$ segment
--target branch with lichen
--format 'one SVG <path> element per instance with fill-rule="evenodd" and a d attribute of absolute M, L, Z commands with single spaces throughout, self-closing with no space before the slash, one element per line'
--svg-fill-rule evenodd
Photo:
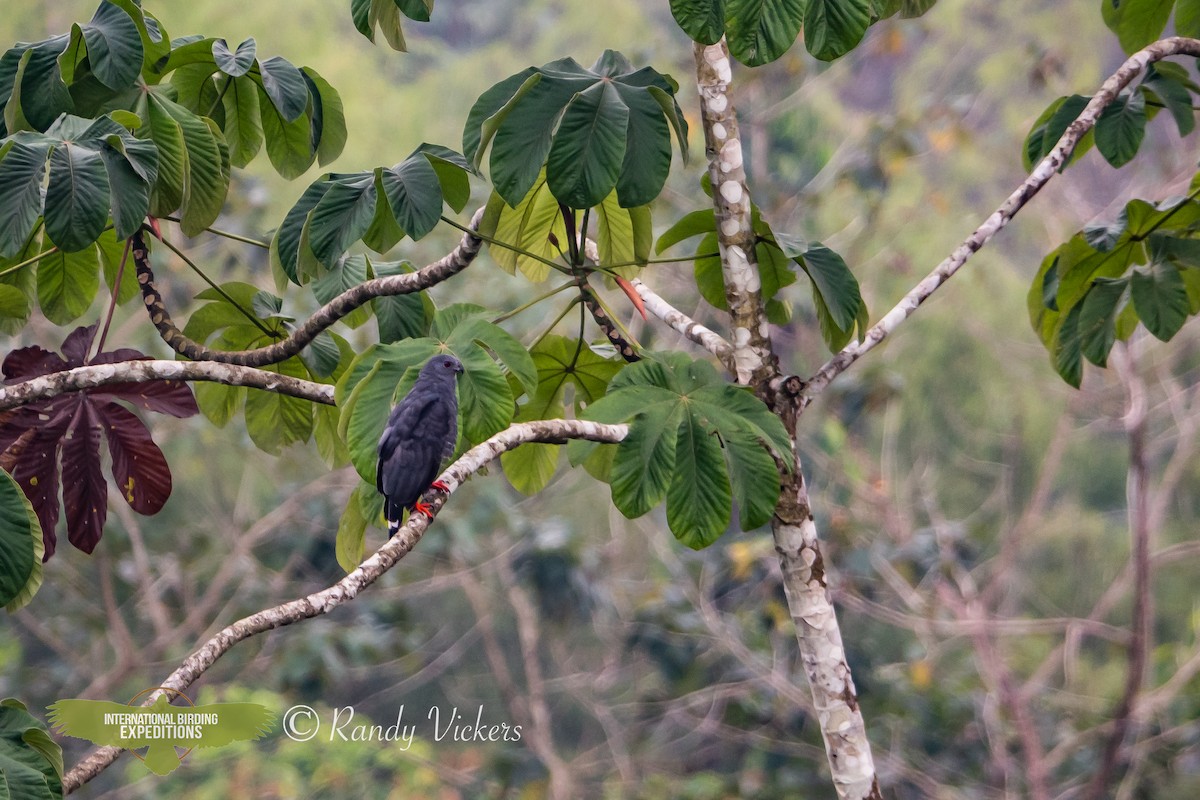
<path fill-rule="evenodd" d="M 728 368 L 733 370 L 733 346 L 718 334 L 692 319 L 669 303 L 640 280 L 635 278 L 629 282 L 641 298 L 646 310 L 688 339 L 699 345 L 715 356 Z"/>
<path fill-rule="evenodd" d="M 260 389 L 328 405 L 334 405 L 334 387 L 262 369 L 209 361 L 195 362 L 146 359 L 84 366 L 40 376 L 15 384 L 0 386 L 0 411 L 70 392 L 115 385 L 142 383 L 152 381 L 204 381 Z"/>
<path fill-rule="evenodd" d="M 775 375 L 777 360 L 771 348 L 769 326 L 762 298 L 761 282 L 755 256 L 755 237 L 751 222 L 751 202 L 746 180 L 737 117 L 731 97 L 732 59 L 723 36 L 715 45 L 694 45 L 697 85 L 701 100 L 702 123 L 707 152 L 723 277 L 731 324 L 733 371 L 739 383 L 759 386 Z"/>
<path fill-rule="evenodd" d="M 182 691 L 194 683 L 222 656 L 238 643 L 264 632 L 325 614 L 352 600 L 394 566 L 414 548 L 452 494 L 473 474 L 479 471 L 502 453 L 528 442 L 564 443 L 571 438 L 610 443 L 620 442 L 627 434 L 629 426 L 604 424 L 588 421 L 557 419 L 515 424 L 466 452 L 438 477 L 448 488 L 447 492 L 432 493 L 426 497 L 433 517 L 415 514 L 378 550 L 342 579 L 323 590 L 252 614 L 220 630 L 186 658 L 143 702 L 143 706 L 152 705 L 163 692 Z M 123 750 L 113 747 L 101 747 L 91 753 L 62 778 L 64 795 L 73 792 L 94 778 L 115 761 Z"/>
<path fill-rule="evenodd" d="M 732 337 L 731 367 L 738 381 L 751 386 L 781 416 L 792 440 L 790 464 L 779 463 L 781 492 L 771 524 L 790 612 L 826 750 L 834 786 L 839 800 L 881 799 L 872 754 L 830 592 L 816 528 L 796 446 L 797 409 L 794 403 L 777 401 L 778 360 L 772 347 L 755 256 L 755 238 L 751 223 L 751 208 L 736 117 L 729 91 L 732 74 L 730 55 L 724 39 L 711 46 L 695 45 L 697 75 L 726 298 L 730 310 Z"/>
<path fill-rule="evenodd" d="M 192 360 L 214 361 L 245 366 L 258 367 L 281 362 L 299 353 L 323 331 L 372 299 L 420 292 L 446 280 L 469 266 L 479 253 L 483 240 L 475 235 L 483 216 L 482 207 L 474 215 L 458 246 L 447 255 L 415 272 L 372 279 L 346 290 L 317 311 L 287 338 L 257 349 L 240 351 L 220 351 L 211 349 L 186 337 L 173 322 L 155 285 L 144 237 L 140 231 L 131 237 L 133 258 L 144 301 L 151 319 L 163 340 L 177 352 Z"/>
<path fill-rule="evenodd" d="M 1067 128 L 1055 146 L 1035 167 L 1029 175 L 990 216 L 872 327 L 866 333 L 862 341 L 849 344 L 804 382 L 798 396 L 801 407 L 805 406 L 835 378 L 885 339 L 1010 221 L 1065 164 L 1083 136 L 1094 127 L 1104 109 L 1117 99 L 1119 93 L 1152 63 L 1173 55 L 1188 55 L 1200 57 L 1200 41 L 1181 37 L 1173 37 L 1155 42 L 1130 57 L 1105 81 L 1080 114 Z"/>

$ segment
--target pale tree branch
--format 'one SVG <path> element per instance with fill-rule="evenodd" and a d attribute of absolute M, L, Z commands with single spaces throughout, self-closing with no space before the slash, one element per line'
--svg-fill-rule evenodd
<path fill-rule="evenodd" d="M 719 335 L 703 325 L 695 321 L 669 303 L 640 280 L 635 278 L 629 281 L 642 299 L 646 309 L 684 337 L 699 345 L 715 356 L 733 372 L 733 346 Z"/>
<path fill-rule="evenodd" d="M 144 300 L 152 321 L 165 342 L 175 350 L 190 359 L 259 367 L 280 362 L 297 354 L 322 332 L 353 311 L 375 298 L 415 293 L 425 290 L 450 278 L 471 264 L 480 251 L 483 241 L 476 233 L 485 209 L 480 208 L 475 213 L 459 244 L 449 254 L 415 272 L 372 279 L 346 290 L 319 309 L 287 338 L 257 349 L 237 351 L 215 351 L 186 337 L 173 323 L 153 282 L 153 275 L 149 269 L 147 252 L 140 232 L 133 237 L 133 257 Z"/>
<path fill-rule="evenodd" d="M 1132 56 L 1106 80 L 1076 120 L 1070 124 L 1056 145 L 1038 164 L 1022 184 L 973 232 L 944 260 L 911 290 L 866 333 L 862 342 L 853 342 L 833 357 L 802 385 L 798 401 L 804 407 L 835 378 L 885 339 L 998 232 L 1007 225 L 1016 214 L 1065 164 L 1081 138 L 1094 127 L 1103 110 L 1115 100 L 1120 92 L 1150 64 L 1173 55 L 1200 56 L 1200 41 L 1181 37 L 1172 37 L 1155 42 Z"/>
<path fill-rule="evenodd" d="M 303 597 L 254 613 L 223 628 L 188 656 L 174 672 L 159 684 L 161 688 L 147 697 L 145 705 L 152 704 L 164 690 L 183 691 L 201 676 L 223 655 L 238 643 L 261 633 L 324 614 L 352 600 L 394 566 L 415 547 L 433 520 L 414 513 L 391 539 L 353 571 L 331 586 Z M 439 476 L 449 489 L 447 493 L 430 494 L 426 498 L 435 516 L 454 492 L 471 476 L 504 452 L 528 442 L 562 443 L 570 439 L 615 443 L 621 441 L 629 431 L 627 425 L 609 425 L 587 421 L 558 419 L 515 424 L 466 452 Z M 95 777 L 116 760 L 122 750 L 114 747 L 102 747 L 92 752 L 63 777 L 64 794 L 72 792 Z"/>
<path fill-rule="evenodd" d="M 731 100 L 732 60 L 724 37 L 715 45 L 693 47 L 725 292 L 731 320 L 732 370 L 738 382 L 750 386 L 781 416 L 793 444 L 788 462 L 779 464 L 781 492 L 771 525 L 789 608 L 831 770 L 832 781 L 839 800 L 882 800 L 875 767 L 828 583 L 816 527 L 796 445 L 799 404 L 775 402 L 778 358 L 773 351 L 755 256 L 755 237 L 736 114 Z"/>
<path fill-rule="evenodd" d="M 723 277 L 731 321 L 733 370 L 738 382 L 747 385 L 764 385 L 775 375 L 777 360 L 771 349 L 769 325 L 762 299 L 761 282 L 755 256 L 755 236 L 751 221 L 751 201 L 747 183 L 737 117 L 731 97 L 732 61 L 726 41 L 723 36 L 715 45 L 694 45 L 697 83 L 701 101 L 702 121 L 707 152 Z"/>
<path fill-rule="evenodd" d="M 270 391 L 328 405 L 334 405 L 334 387 L 256 368 L 213 362 L 196 362 L 146 359 L 85 366 L 41 376 L 19 383 L 0 387 L 0 411 L 68 392 L 161 380 L 192 381 L 209 381 L 234 386 L 243 386 Z"/>
<path fill-rule="evenodd" d="M 831 595 L 815 522 L 795 443 L 795 416 L 785 415 L 785 422 L 793 438 L 793 470 L 784 476 L 784 483 L 772 527 L 790 613 L 794 623 L 802 662 L 808 679 L 819 726 L 825 743 L 835 790 L 839 800 L 882 800 L 869 741 Z"/>

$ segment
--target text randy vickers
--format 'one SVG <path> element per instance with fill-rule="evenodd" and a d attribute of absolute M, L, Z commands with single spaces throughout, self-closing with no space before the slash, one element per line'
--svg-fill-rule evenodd
<path fill-rule="evenodd" d="M 520 741 L 522 735 L 521 726 L 504 723 L 487 724 L 484 720 L 484 707 L 479 705 L 473 718 L 461 712 L 457 706 L 446 712 L 436 705 L 428 710 L 427 721 L 432 724 L 426 734 L 431 734 L 434 742 L 481 742 Z M 417 733 L 417 724 L 405 724 L 405 708 L 402 704 L 398 709 L 395 722 L 389 726 L 374 724 L 354 723 L 355 710 L 351 705 L 331 710 L 329 740 L 358 741 L 403 742 L 402 749 L 408 751 Z"/>

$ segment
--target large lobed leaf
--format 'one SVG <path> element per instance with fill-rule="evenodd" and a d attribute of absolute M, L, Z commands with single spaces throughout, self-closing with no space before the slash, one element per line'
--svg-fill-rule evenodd
<path fill-rule="evenodd" d="M 1173 118 L 1182 137 L 1188 135 L 1195 127 L 1194 95 L 1200 88 L 1178 64 L 1159 62 L 1149 66 L 1142 80 L 1137 86 L 1123 92 L 1103 110 L 1094 128 L 1082 137 L 1070 155 L 1068 164 L 1075 162 L 1094 145 L 1113 167 L 1122 167 L 1134 158 L 1144 139 L 1147 122 L 1165 108 Z M 1078 117 L 1091 98 L 1078 95 L 1060 98 L 1051 103 L 1035 122 L 1026 138 L 1023 149 L 1023 159 L 1026 169 L 1030 169 L 1053 148 L 1071 123 Z"/>
<path fill-rule="evenodd" d="M 194 235 L 212 223 L 222 208 L 228 190 L 231 165 L 244 166 L 265 145 L 273 165 L 286 177 L 298 177 L 316 160 L 326 164 L 339 154 L 347 136 L 338 93 L 311 68 L 300 69 L 279 56 L 260 60 L 253 39 L 231 49 L 225 40 L 190 37 L 171 41 L 156 19 L 132 0 L 102 0 L 91 22 L 39 42 L 18 44 L 0 56 L 0 257 L 9 257 L 25 245 L 39 215 L 44 217 L 47 238 L 65 253 L 84 250 L 94 242 L 110 219 L 119 239 L 131 236 L 149 212 L 159 216 L 179 212 L 185 234 Z M 37 189 L 48 174 L 44 199 Z"/>
<path fill-rule="evenodd" d="M 725 35 L 732 56 L 748 66 L 759 66 L 778 59 L 791 47 L 803 29 L 806 49 L 816 58 L 828 61 L 839 57 L 858 45 L 869 26 L 880 19 L 899 13 L 906 17 L 919 16 L 933 6 L 936 0 L 671 0 L 670 7 L 677 24 L 694 40 L 703 44 L 713 44 Z"/>
<path fill-rule="evenodd" d="M 463 135 L 464 155 L 479 167 L 490 147 L 490 174 L 497 193 L 513 208 L 527 197 L 545 168 L 545 180 L 555 201 L 580 210 L 600 204 L 615 189 L 621 207 L 644 206 L 661 191 L 671 164 L 670 131 L 673 127 L 682 155 L 687 158 L 686 123 L 675 99 L 677 84 L 670 78 L 649 68 L 635 69 L 622 54 L 608 50 L 588 69 L 569 58 L 527 69 L 494 85 L 477 100 L 468 116 Z"/>
<path fill-rule="evenodd" d="M 423 144 L 401 162 L 392 167 L 347 174 L 329 174 L 310 185 L 285 217 L 272 240 L 271 257 L 289 280 L 301 284 L 310 277 L 306 265 L 330 270 L 354 242 L 361 240 L 379 252 L 387 251 L 403 236 L 420 239 L 431 231 L 440 219 L 444 202 L 460 212 L 470 197 L 467 176 L 471 168 L 462 156 L 444 147 Z"/>
<path fill-rule="evenodd" d="M 197 386 L 196 398 L 200 411 L 215 425 L 224 426 L 240 411 L 244 411 L 245 424 L 252 442 L 265 452 L 278 453 L 285 447 L 315 437 L 319 452 L 331 467 L 346 463 L 344 446 L 327 416 L 337 409 L 327 410 L 307 401 L 273 392 L 204 383 Z M 220 350 L 247 350 L 270 344 L 287 336 L 293 329 L 292 318 L 284 312 L 282 300 L 247 283 L 231 282 L 199 292 L 196 299 L 208 301 L 194 311 L 183 328 L 184 336 Z M 332 383 L 342 376 L 353 355 L 349 344 L 339 335 L 327 331 L 320 334 L 301 354 L 264 369 L 287 376 L 317 382 Z M 318 297 L 338 292 L 338 279 L 355 280 L 355 276 L 367 274 L 368 266 L 363 261 L 361 274 L 351 266 L 320 287 Z"/>
<path fill-rule="evenodd" d="M 679 353 L 659 354 L 625 368 L 610 384 L 606 394 L 586 409 L 582 417 L 608 423 L 629 422 L 629 435 L 616 446 L 573 441 L 567 449 L 574 464 L 592 456 L 601 446 L 615 451 L 608 477 L 615 506 L 629 518 L 642 515 L 666 499 L 668 525 L 679 540 L 696 550 L 708 546 L 728 529 L 734 500 L 739 506 L 741 527 L 747 531 L 768 522 L 781 491 L 771 450 L 783 458 L 790 450 L 790 440 L 780 420 L 750 393 L 723 380 L 708 362 L 694 362 Z"/>
<path fill-rule="evenodd" d="M 102 536 L 107 510 L 107 490 L 101 464 L 100 441 L 106 439 L 111 457 L 113 482 L 132 509 L 145 515 L 160 511 L 172 489 L 168 464 L 142 421 L 116 401 L 178 417 L 192 416 L 198 409 L 188 385 L 175 381 L 154 381 L 104 386 L 34 402 L 0 415 L 0 466 L 10 473 L 29 501 L 40 524 L 45 559 L 56 550 L 60 481 L 70 543 L 90 554 Z M 91 363 L 111 363 L 148 358 L 136 350 L 120 349 L 88 357 L 96 326 L 76 328 L 63 342 L 62 356 L 35 346 L 11 351 L 0 368 L 9 384 Z"/>
<path fill-rule="evenodd" d="M 531 352 L 537 371 L 537 388 L 518 409 L 514 421 L 521 422 L 540 419 L 553 419 L 566 417 L 566 402 L 571 401 L 576 414 L 603 397 L 611 380 L 623 368 L 623 362 L 604 358 L 577 340 L 551 334 L 542 338 Z M 561 445 L 541 443 L 529 443 L 501 455 L 501 462 L 506 476 L 517 490 L 529 495 L 539 492 L 549 483 L 557 469 Z"/>
<path fill-rule="evenodd" d="M 18 483 L 6 472 L 0 471 L 0 603 L 6 606 L 10 612 L 28 603 L 41 583 L 41 563 L 44 550 L 41 526 L 37 516 Z"/>
<path fill-rule="evenodd" d="M 61 747 L 54 740 L 44 723 L 29 713 L 26 706 L 12 697 L 0 701 L 0 784 L 5 790 L 5 797 L 24 800 L 59 800 L 63 797 L 62 780 L 64 765 Z"/>
<path fill-rule="evenodd" d="M 351 0 L 351 16 L 356 29 L 374 43 L 377 31 L 382 34 L 390 47 L 401 52 L 406 51 L 406 44 L 400 19 L 400 14 L 418 22 L 430 21 L 434 0 Z"/>

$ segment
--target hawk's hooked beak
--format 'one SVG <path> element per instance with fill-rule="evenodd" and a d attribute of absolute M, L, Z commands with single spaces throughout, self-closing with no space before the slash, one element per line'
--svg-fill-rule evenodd
<path fill-rule="evenodd" d="M 455 368 L 455 373 L 460 375 L 464 373 L 464 369 L 460 362 L 460 364 Z"/>

